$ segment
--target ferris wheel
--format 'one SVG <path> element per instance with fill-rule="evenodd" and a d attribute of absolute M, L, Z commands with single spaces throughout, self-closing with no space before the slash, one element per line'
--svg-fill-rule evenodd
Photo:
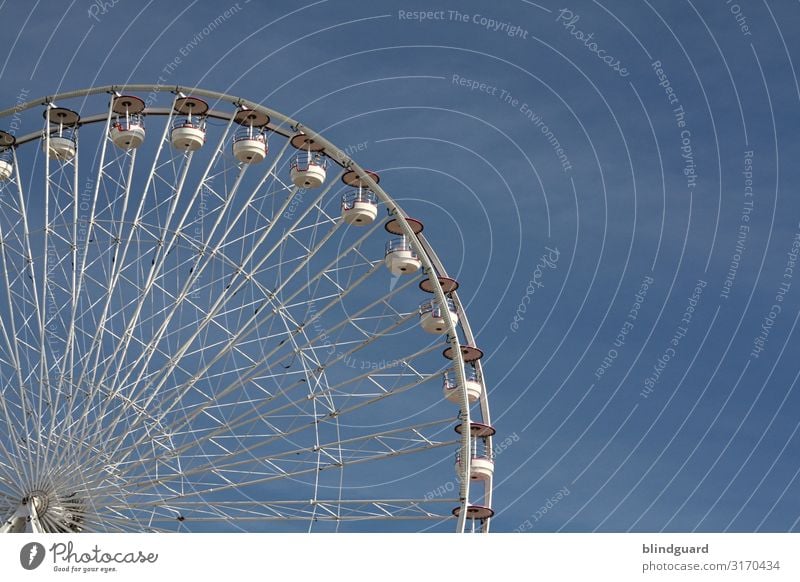
<path fill-rule="evenodd" d="M 151 85 L 93 87 L 23 103 L 0 113 L 0 522 L 2 532 L 163 531 L 489 531 L 494 466 L 491 423 L 481 357 L 452 279 L 423 235 L 423 221 L 408 217 L 382 187 L 378 173 L 364 170 L 342 150 L 299 122 L 254 102 L 207 90 Z"/>

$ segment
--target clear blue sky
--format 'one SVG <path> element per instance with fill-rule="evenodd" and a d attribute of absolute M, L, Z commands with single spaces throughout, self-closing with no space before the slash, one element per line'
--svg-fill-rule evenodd
<path fill-rule="evenodd" d="M 798 86 L 800 6 L 795 2 L 604 1 L 396 2 L 366 0 L 186 2 L 75 2 L 0 3 L 6 39 L 0 69 L 2 108 L 42 95 L 96 85 L 132 82 L 195 85 L 258 100 L 322 132 L 365 166 L 381 171 L 386 190 L 426 224 L 425 232 L 450 272 L 461 281 L 460 295 L 482 348 L 494 422 L 501 440 L 512 435 L 514 442 L 497 458 L 494 529 L 504 531 L 800 531 L 800 368 L 799 349 L 800 266 L 794 266 L 793 242 L 800 232 L 799 165 L 800 90 Z"/>

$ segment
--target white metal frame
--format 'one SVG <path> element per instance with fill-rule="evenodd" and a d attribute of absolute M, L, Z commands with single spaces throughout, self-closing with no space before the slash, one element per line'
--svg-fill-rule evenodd
<path fill-rule="evenodd" d="M 156 92 L 192 95 L 231 105 L 233 109 L 229 112 L 209 111 L 206 117 L 226 120 L 227 124 L 214 151 L 214 159 L 221 156 L 231 129 L 236 108 L 246 107 L 270 115 L 270 130 L 287 138 L 301 131 L 323 145 L 326 155 L 345 170 L 355 171 L 386 207 L 391 217 L 396 219 L 405 237 L 411 244 L 422 263 L 422 270 L 431 280 L 435 299 L 441 305 L 446 305 L 446 296 L 436 276 L 447 276 L 447 272 L 423 235 L 415 235 L 402 209 L 366 171 L 341 150 L 313 130 L 278 112 L 251 101 L 225 94 L 196 88 L 153 85 L 119 85 L 93 88 L 65 93 L 31 101 L 0 112 L 0 119 L 36 107 L 50 108 L 54 103 L 74 98 L 100 94 L 143 93 Z M 211 521 L 219 519 L 219 511 L 228 515 L 241 524 L 251 520 L 269 521 L 293 516 L 303 520 L 318 518 L 345 519 L 341 508 L 345 505 L 352 519 L 419 519 L 427 517 L 420 509 L 421 499 L 340 500 L 335 504 L 326 501 L 265 503 L 264 507 L 274 511 L 273 518 L 266 515 L 253 516 L 243 512 L 237 513 L 238 502 L 222 502 L 223 508 L 205 508 Z M 141 312 L 135 310 L 128 327 L 120 339 L 120 344 L 110 357 L 101 357 L 100 349 L 85 360 L 81 375 L 71 383 L 78 388 L 86 383 L 90 386 L 91 396 L 104 402 L 97 412 L 102 419 L 111 414 L 122 422 L 131 410 L 137 410 L 134 396 L 124 397 L 114 386 L 129 383 L 135 366 L 126 372 L 120 369 L 114 370 L 115 356 L 118 352 L 127 350 L 133 338 L 133 330 L 141 321 Z M 63 448 L 58 458 L 48 458 L 49 453 L 55 454 L 64 439 L 83 438 L 92 443 L 77 461 L 86 461 L 98 449 L 96 445 L 108 435 L 108 431 L 92 435 L 90 418 L 86 415 L 77 423 L 62 426 L 53 415 L 46 434 L 26 426 L 26 434 L 37 434 L 37 440 L 48 442 L 47 455 L 37 455 L 35 461 L 31 456 L 32 446 L 24 446 L 34 470 L 26 468 L 25 464 L 15 464 L 4 473 L 16 472 L 33 487 L 31 480 L 50 464 L 67 461 Z M 291 297 L 279 299 L 281 288 L 269 292 L 279 305 L 270 316 L 280 320 L 289 336 L 295 352 L 299 354 L 307 377 L 312 365 L 320 365 L 315 353 L 320 349 L 320 338 L 307 331 L 322 314 L 337 304 L 353 287 L 341 290 L 338 297 L 332 297 L 306 321 L 300 326 L 301 332 L 293 331 L 298 325 L 286 308 L 303 289 L 299 289 Z M 127 214 L 129 204 L 134 203 L 131 190 L 132 178 L 136 162 L 136 150 L 111 152 L 108 139 L 104 139 L 100 154 L 98 175 L 94 181 L 88 237 L 106 228 L 105 234 L 121 234 L 122 224 L 104 227 L 95 223 L 95 215 L 106 168 L 115 163 L 127 163 L 127 179 L 122 188 L 123 219 Z M 173 436 L 163 428 L 162 422 L 172 410 L 156 407 L 150 414 L 139 411 L 131 431 L 139 430 L 141 422 L 148 425 L 133 442 L 115 450 L 117 464 L 129 470 L 132 465 L 146 461 L 136 457 L 146 445 L 156 446 L 160 439 L 169 439 Z M 66 292 L 73 298 L 69 311 L 72 318 L 72 325 L 68 327 L 70 335 L 65 342 L 66 354 L 60 358 L 61 366 L 57 371 L 61 380 L 75 364 L 75 354 L 71 351 L 74 341 L 74 324 L 79 308 L 77 298 L 84 283 L 81 271 L 87 264 L 88 244 L 81 249 L 74 247 L 71 254 L 73 265 L 81 265 L 80 269 L 73 268 Z M 29 273 L 34 296 L 24 300 L 32 305 L 39 323 L 40 378 L 48 378 L 51 372 L 46 356 L 48 352 L 46 332 L 47 324 L 46 302 L 53 299 L 47 296 L 48 284 L 36 282 L 37 273 L 48 274 L 47 255 L 45 251 L 43 270 L 37 271 L 31 262 Z M 51 161 L 45 156 L 46 179 L 45 188 L 45 220 L 49 225 L 51 214 L 50 202 L 53 195 L 50 189 L 57 189 L 64 179 L 65 168 L 72 168 L 72 181 L 69 187 L 74 195 L 70 207 L 53 208 L 53 212 L 63 216 L 68 212 L 72 213 L 73 241 L 77 241 L 78 209 L 78 155 L 71 163 L 58 165 L 54 171 L 58 176 L 51 176 Z M 460 510 L 456 531 L 467 531 L 467 508 L 470 504 L 470 461 L 471 439 L 469 430 L 462 430 L 459 445 L 462 460 L 458 496 Z M 137 226 L 142 218 L 147 191 L 160 179 L 158 162 L 162 149 L 169 147 L 171 121 L 174 114 L 172 108 L 149 108 L 144 113 L 148 115 L 162 115 L 167 117 L 156 156 L 150 169 L 143 195 L 138 202 L 134 222 Z M 20 399 L 23 422 L 27 426 L 28 416 L 24 409 L 27 396 L 25 392 L 26 378 L 22 378 L 17 339 L 19 330 L 13 327 L 15 322 L 11 320 L 11 330 L 0 317 L 0 333 L 7 347 L 7 353 L 17 355 L 17 383 L 22 387 Z M 187 215 L 176 216 L 178 200 L 181 196 L 194 152 L 182 153 L 187 158 L 174 183 L 174 199 L 168 215 L 168 221 L 175 221 L 175 227 L 163 229 L 177 234 L 186 223 Z M 19 527 L 20 519 L 29 520 L 33 529 L 48 529 L 39 520 L 33 499 L 14 508 L 12 514 L 0 531 L 9 531 Z M 443 310 L 448 329 L 447 342 L 455 355 L 453 363 L 459 385 L 466 386 L 459 333 L 447 310 Z M 22 183 L 16 172 L 18 165 L 15 154 L 15 175 L 13 182 L 16 192 L 20 220 L 26 222 L 22 228 L 27 256 L 32 259 L 33 255 Z M 114 253 L 110 288 L 114 288 L 114 282 L 125 276 L 123 272 L 126 253 L 135 252 L 134 241 L 132 237 L 123 242 L 117 236 L 117 242 L 122 248 Z M 308 258 L 293 266 L 286 282 L 298 274 L 341 224 L 341 220 L 331 217 L 328 232 L 313 248 L 307 248 Z M 410 443 L 417 439 L 420 443 L 417 448 L 389 451 L 392 456 L 406 454 L 414 451 L 446 446 L 447 442 L 433 442 L 420 435 L 406 437 Z M 460 326 L 466 345 L 475 345 L 475 340 L 457 293 L 451 292 L 452 297 L 461 316 Z M 14 287 L 13 272 L 7 267 L 6 245 L 0 245 L 8 305 L 13 305 L 10 293 Z M 255 314 L 247 321 L 228 348 L 235 349 L 235 340 L 244 339 L 266 319 Z M 121 510 L 116 517 L 107 513 L 103 517 L 103 523 L 111 529 L 127 530 L 130 526 Z M 296 225 L 313 209 L 320 209 L 319 203 L 327 194 L 338 178 L 329 175 L 327 185 L 297 220 Z M 80 124 L 104 123 L 107 136 L 113 113 L 110 104 L 107 113 L 82 118 Z M 152 260 L 156 267 L 163 266 L 172 244 L 176 243 L 179 235 L 175 234 L 171 241 L 164 241 L 163 247 L 157 251 Z M 42 139 L 48 144 L 50 138 L 49 121 L 46 118 L 44 136 L 36 132 L 17 138 L 17 145 Z M 461 393 L 461 406 L 460 421 L 466 427 L 471 425 L 470 406 L 465 388 Z M 479 403 L 480 421 L 490 425 L 490 418 L 487 391 L 484 385 Z M 91 506 L 87 506 L 80 514 L 81 522 L 88 530 L 99 524 L 93 521 L 101 519 L 93 513 Z M 16 414 L 1 397 L 4 422 L 11 428 L 20 424 Z M 394 431 L 382 431 L 355 439 L 362 445 L 371 441 L 380 442 Z M 198 261 L 197 268 L 188 279 L 182 292 L 191 287 L 191 282 L 199 280 L 209 262 Z M 208 163 L 202 178 L 191 194 L 193 199 L 201 194 L 213 165 L 213 161 Z M 191 342 L 186 342 L 163 367 L 168 371 L 190 348 Z M 112 308 L 110 295 L 105 302 L 97 329 L 98 336 L 103 333 L 105 319 Z M 259 185 L 263 185 L 270 176 L 274 176 L 275 166 L 282 157 L 288 145 L 288 139 L 280 153 L 274 159 Z M 108 495 L 102 502 L 108 507 L 114 508 L 114 488 L 106 484 L 106 489 L 97 493 L 101 496 Z M 176 310 L 164 314 L 164 320 L 156 332 L 156 336 L 160 342 Z M 39 419 L 46 416 L 43 406 L 46 401 L 44 394 L 31 394 L 31 400 L 37 402 Z M 334 362 L 347 358 L 364 346 L 358 344 L 346 347 Z M 412 283 L 411 279 L 394 288 L 387 296 L 376 300 L 388 305 L 387 298 L 399 292 Z M 0 470 L 4 469 L 3 456 L 13 462 L 14 458 L 0 440 Z M 276 215 L 280 215 L 288 208 L 298 191 L 296 187 L 292 187 L 291 192 Z M 249 169 L 248 165 L 241 165 L 232 188 L 234 192 Z M 149 362 L 163 355 L 155 351 L 149 352 L 143 351 L 138 361 Z M 195 410 L 184 426 L 172 425 L 171 432 L 180 429 L 203 414 L 204 410 Z M 55 411 L 62 405 L 60 400 L 69 397 L 58 389 L 53 404 Z M 209 319 L 223 308 L 225 303 L 221 298 L 209 311 Z M 419 380 L 400 389 L 407 390 L 437 375 L 421 375 Z M 271 481 L 272 477 L 265 475 L 247 481 L 247 485 Z M 364 280 L 381 267 L 382 262 L 379 257 L 370 270 L 363 275 Z M 157 283 L 152 275 L 146 279 L 143 296 Z M 491 507 L 491 482 L 486 487 L 483 503 Z M 317 431 L 318 458 L 327 453 Z M 410 362 L 431 350 L 422 350 L 409 355 L 406 359 Z M 226 236 L 221 236 L 217 248 L 202 250 L 212 255 L 219 250 Z M 320 280 L 325 274 L 324 270 L 306 284 L 306 288 Z M 215 232 L 225 227 L 220 223 L 224 212 L 220 212 L 219 217 L 213 228 Z M 164 373 L 153 395 L 162 388 L 169 375 Z M 5 486 L 3 472 L 0 471 L 0 501 Z M 370 235 L 381 224 L 376 222 L 359 241 Z M 139 485 L 159 483 L 159 476 L 154 474 L 150 480 Z M 229 421 L 244 423 L 249 419 L 245 414 Z M 44 249 L 48 248 L 48 236 L 52 235 L 47 228 L 44 234 Z M 481 383 L 484 377 L 479 360 L 476 365 Z M 158 529 L 159 517 L 154 515 L 151 529 Z M 298 471 L 294 474 L 314 473 L 315 467 Z M 490 520 L 481 522 L 482 531 L 488 531 Z M 265 240 L 275 223 L 274 221 L 266 230 L 261 240 Z M 184 502 L 180 505 L 186 507 L 195 503 L 202 507 L 203 502 Z M 260 257 L 258 265 L 264 265 L 270 256 Z M 199 472 L 209 468 L 201 464 L 192 471 Z M 277 353 L 279 347 L 265 355 L 265 360 Z M 132 383 L 149 382 L 140 375 Z M 342 462 L 341 452 L 344 441 L 339 441 L 339 462 Z M 416 314 L 412 313 L 401 319 L 398 326 Z M 248 277 L 242 276 L 236 284 L 242 286 Z M 109 383 L 101 381 L 113 373 L 113 381 Z M 361 463 L 382 455 L 376 453 L 372 457 L 366 456 Z M 71 413 L 76 399 L 72 399 L 67 409 Z M 215 484 L 214 491 L 225 489 L 225 485 Z M 359 313 L 348 316 L 353 321 L 358 321 Z M 351 249 L 355 255 L 360 254 L 355 243 Z M 50 389 L 43 384 L 38 388 L 43 392 Z M 317 399 L 313 399 L 314 409 L 317 415 Z M 154 507 L 164 501 L 153 499 Z M 0 241 L 5 237 L 0 224 Z M 260 404 L 254 404 L 254 413 L 258 412 Z M 251 201 L 258 189 L 254 188 L 250 196 Z M 394 434 L 399 435 L 406 429 L 397 429 Z M 230 482 L 231 489 L 242 484 Z M 281 454 L 288 456 L 296 451 L 287 451 Z M 246 374 L 242 379 L 242 384 L 249 379 Z M 152 436 L 162 429 L 164 434 Z M 184 390 L 195 388 L 191 383 Z M 245 212 L 243 207 L 236 219 Z M 153 403 L 152 396 L 145 404 Z M 215 395 L 214 399 L 220 399 L 223 395 Z M 205 438 L 214 439 L 213 433 Z M 224 205 L 234 197 L 230 195 Z M 150 273 L 156 273 L 159 269 L 155 268 Z M 10 438 L 22 438 L 20 434 Z M 195 523 L 203 518 L 194 518 Z M 191 474 L 186 470 L 180 474 Z M 56 443 L 51 449 L 50 442 Z M 147 139 L 155 139 L 150 134 Z M 208 363 L 206 371 L 212 367 Z"/>

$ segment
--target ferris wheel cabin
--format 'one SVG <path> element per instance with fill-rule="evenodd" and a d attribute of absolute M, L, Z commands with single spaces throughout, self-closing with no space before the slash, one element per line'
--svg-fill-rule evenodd
<path fill-rule="evenodd" d="M 360 189 L 344 194 L 341 202 L 342 216 L 345 222 L 351 225 L 358 226 L 365 226 L 372 223 L 377 216 L 378 210 L 378 203 L 375 194 L 368 190 Z"/>
<path fill-rule="evenodd" d="M 475 422 L 470 422 L 471 445 L 470 458 L 470 479 L 477 481 L 489 481 L 493 478 L 494 466 L 493 453 L 490 438 L 495 435 L 496 431 L 492 426 L 483 423 Z M 458 454 L 456 458 L 456 473 L 460 475 L 463 471 L 461 454 Z M 463 423 L 456 426 L 455 430 L 458 434 L 462 434 L 464 427 Z"/>
<path fill-rule="evenodd" d="M 385 264 L 391 273 L 395 275 L 411 274 L 417 271 L 421 266 L 421 262 L 410 243 L 404 238 L 390 240 L 386 243 Z"/>
<path fill-rule="evenodd" d="M 455 369 L 450 369 L 443 374 L 443 393 L 446 400 L 455 404 L 461 404 L 461 392 L 460 387 Z M 473 403 L 478 401 L 483 392 L 482 385 L 478 377 L 476 368 L 472 366 L 467 366 L 464 371 L 465 383 L 465 387 L 469 403 Z"/>
<path fill-rule="evenodd" d="M 399 219 L 392 219 L 384 225 L 387 232 L 401 237 L 388 241 L 386 245 L 385 263 L 387 267 L 393 275 L 411 274 L 417 271 L 421 266 L 421 262 L 411 244 L 406 238 Z M 405 218 L 405 220 L 412 231 L 415 235 L 423 231 L 423 224 L 418 220 L 411 218 Z"/>
<path fill-rule="evenodd" d="M 290 178 L 296 187 L 308 189 L 321 187 L 326 178 L 327 164 L 327 159 L 323 153 L 324 146 L 305 134 L 301 133 L 291 137 L 290 144 L 300 151 L 290 162 Z"/>
<path fill-rule="evenodd" d="M 376 197 L 364 180 L 353 171 L 349 171 L 343 175 L 342 179 L 345 184 L 356 189 L 342 196 L 341 206 L 342 216 L 346 223 L 356 226 L 364 226 L 370 224 L 376 219 L 378 211 L 378 202 Z M 380 180 L 379 174 L 372 172 L 367 172 L 372 180 L 377 184 Z"/>
<path fill-rule="evenodd" d="M 6 181 L 12 178 L 14 168 L 13 167 L 13 149 L 16 139 L 12 134 L 4 131 L 0 131 L 0 181 Z"/>
<path fill-rule="evenodd" d="M 116 146 L 126 150 L 138 148 L 144 141 L 146 132 L 145 131 L 143 118 L 141 114 L 145 107 L 144 102 L 137 97 L 124 95 L 114 98 L 112 108 L 116 118 L 109 131 L 109 136 Z"/>
<path fill-rule="evenodd" d="M 473 481 L 487 481 L 492 479 L 494 470 L 494 462 L 490 451 L 484 443 L 481 447 L 475 445 L 470 461 L 470 479 Z M 463 471 L 461 456 L 459 453 L 456 457 L 456 464 L 455 469 L 457 475 L 461 475 Z M 476 445 L 481 441 L 472 441 Z M 480 448 L 484 451 L 478 452 Z"/>
<path fill-rule="evenodd" d="M 248 109 L 240 109 L 236 114 L 233 120 L 242 127 L 235 134 L 232 150 L 235 157 L 242 163 L 251 164 L 259 163 L 265 159 L 268 152 L 268 147 L 265 127 L 269 122 L 269 116 L 261 112 Z"/>
<path fill-rule="evenodd" d="M 437 334 L 447 333 L 447 322 L 444 308 L 434 299 L 429 299 L 421 304 L 419 310 L 421 327 L 428 333 Z M 458 325 L 458 313 L 454 301 L 448 297 L 446 303 L 446 308 L 449 313 L 454 325 Z"/>
<path fill-rule="evenodd" d="M 42 139 L 42 145 L 51 160 L 70 161 L 75 157 L 77 151 L 76 132 L 80 117 L 77 112 L 64 108 L 50 106 L 43 113 L 50 126 L 47 130 L 49 134 L 49 139 Z"/>
<path fill-rule="evenodd" d="M 191 152 L 199 150 L 205 144 L 206 130 L 205 114 L 209 110 L 206 102 L 196 97 L 184 97 L 177 98 L 173 108 L 177 115 L 173 123 L 170 135 L 170 141 L 175 149 Z"/>

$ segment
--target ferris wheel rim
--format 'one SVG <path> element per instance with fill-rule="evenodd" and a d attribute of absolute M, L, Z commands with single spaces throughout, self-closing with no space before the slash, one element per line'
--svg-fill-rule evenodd
<path fill-rule="evenodd" d="M 314 151 L 322 151 L 351 177 L 347 184 L 369 188 L 386 207 L 391 217 L 392 228 L 389 232 L 404 236 L 417 253 L 423 265 L 423 273 L 428 274 L 424 290 L 432 294 L 440 304 L 445 304 L 449 294 L 460 308 L 461 304 L 455 291 L 459 284 L 448 276 L 443 265 L 421 233 L 423 223 L 408 216 L 379 184 L 379 175 L 365 169 L 322 135 L 293 119 L 258 103 L 224 93 L 193 87 L 140 84 L 104 86 L 60 93 L 26 102 L 0 112 L 0 119 L 36 106 L 44 106 L 46 119 L 53 110 L 58 109 L 63 113 L 60 118 L 65 125 L 75 126 L 102 121 L 107 115 L 81 117 L 77 112 L 57 107 L 56 101 L 105 93 L 118 96 L 143 91 L 188 96 L 204 103 L 201 97 L 231 104 L 241 112 L 249 110 L 255 115 L 251 122 L 269 124 L 269 129 L 290 140 L 293 146 L 295 139 L 302 135 L 305 143 L 314 145 Z M 461 466 L 459 505 L 464 511 L 453 512 L 459 520 L 458 531 L 464 531 L 469 512 L 469 487 L 470 431 L 464 431 L 461 440 L 461 453 L 465 461 Z M 463 385 L 465 364 L 457 327 L 448 309 L 443 311 L 448 333 L 447 338 L 453 358 L 453 366 Z M 0 136 L 0 147 L 17 147 L 23 143 L 37 139 L 35 135 L 9 141 L 2 132 Z M 462 308 L 461 329 L 465 336 L 465 346 L 476 345 Z M 460 418 L 463 423 L 471 423 L 470 406 L 464 391 Z M 480 402 L 484 419 L 488 419 L 488 403 L 485 389 Z M 238 123 L 244 122 L 247 117 L 237 120 L 238 113 L 230 113 L 227 118 Z M 182 112 L 174 108 L 169 113 L 154 111 L 150 113 L 163 115 Z M 44 136 L 39 132 L 38 138 L 44 140 L 50 139 L 46 131 Z"/>

